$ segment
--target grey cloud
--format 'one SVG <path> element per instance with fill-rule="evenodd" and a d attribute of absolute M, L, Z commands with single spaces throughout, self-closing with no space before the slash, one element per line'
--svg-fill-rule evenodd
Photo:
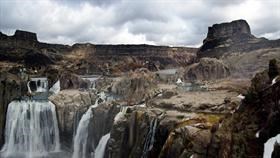
<path fill-rule="evenodd" d="M 199 45 L 206 36 L 208 27 L 215 23 L 227 22 L 237 19 L 246 19 L 249 23 L 252 29 L 253 34 L 258 36 L 265 35 L 272 39 L 279 38 L 280 26 L 276 21 L 280 21 L 279 9 L 280 5 L 276 0 L 268 0 L 264 2 L 260 0 L 253 1 L 249 0 L 234 0 L 230 1 L 218 0 L 143 0 L 139 1 L 133 0 L 85 0 L 81 1 L 71 0 L 62 0 L 58 1 L 50 0 L 42 0 L 38 1 L 28 0 L 24 1 L 20 0 L 0 0 L 0 30 L 6 32 L 11 32 L 11 30 L 20 29 L 37 32 L 39 39 L 48 42 L 55 42 L 71 44 L 78 42 L 109 43 L 152 43 L 162 45 Z"/>

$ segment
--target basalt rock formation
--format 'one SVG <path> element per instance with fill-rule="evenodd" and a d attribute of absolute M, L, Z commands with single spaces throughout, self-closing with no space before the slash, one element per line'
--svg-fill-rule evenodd
<path fill-rule="evenodd" d="M 200 48 L 198 52 L 198 56 L 199 58 L 204 57 L 214 57 L 219 58 L 223 55 L 227 53 L 240 52 L 248 52 L 254 50 L 262 49 L 267 48 L 272 48 L 279 47 L 280 45 L 280 41 L 278 40 L 273 40 L 271 41 L 264 38 L 257 38 L 251 34 L 250 28 L 248 23 L 244 20 L 237 20 L 229 23 L 214 24 L 213 26 L 208 28 L 208 33 L 206 38 L 204 39 L 203 44 Z"/>
<path fill-rule="evenodd" d="M 55 104 L 57 113 L 58 120 L 58 124 L 62 141 L 68 148 L 71 148 L 72 144 L 73 135 L 74 135 L 79 121 L 82 115 L 86 110 L 87 112 L 88 107 L 95 103 L 96 98 L 97 98 L 95 94 L 90 92 L 83 92 L 76 90 L 63 90 L 58 93 L 58 94 L 50 96 L 49 99 L 51 101 Z"/>
<path fill-rule="evenodd" d="M 201 58 L 199 62 L 189 66 L 186 71 L 184 77 L 187 80 L 192 80 L 190 81 L 199 80 L 214 80 L 224 78 L 229 76 L 230 75 L 230 71 L 227 65 L 223 63 L 223 61 L 215 59 L 216 58 Z"/>
<path fill-rule="evenodd" d="M 16 63 L 22 67 L 27 67 L 31 71 L 43 69 L 48 66 L 54 66 L 61 70 L 68 70 L 80 74 L 105 74 L 109 75 L 113 74 L 117 74 L 144 67 L 153 71 L 170 67 L 185 66 L 194 62 L 196 57 L 197 48 L 177 47 L 142 45 L 106 45 L 84 44 L 74 44 L 73 46 L 42 43 L 38 41 L 35 33 L 17 30 L 14 36 L 8 36 L 2 33 L 0 35 L 0 62 L 5 62 L 4 68 L 9 70 L 9 65 Z M 30 59 L 34 59 L 34 62 L 30 62 Z"/>

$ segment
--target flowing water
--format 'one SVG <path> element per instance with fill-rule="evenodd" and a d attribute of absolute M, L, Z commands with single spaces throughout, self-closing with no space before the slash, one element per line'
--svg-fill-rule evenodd
<path fill-rule="evenodd" d="M 264 153 L 263 158 L 271 158 L 273 150 L 274 150 L 274 144 L 276 143 L 280 143 L 280 134 L 276 135 L 278 136 L 273 137 L 268 140 L 267 141 L 264 145 Z"/>
<path fill-rule="evenodd" d="M 123 118 L 126 113 L 128 108 L 127 106 L 123 106 L 122 108 L 121 106 L 120 112 L 115 116 L 114 121 L 116 124 L 120 119 L 121 121 L 122 116 Z"/>
<path fill-rule="evenodd" d="M 143 151 L 142 158 L 146 158 L 148 156 L 148 152 L 152 150 L 155 139 L 155 136 L 157 124 L 157 119 L 153 119 L 150 123 L 150 125 L 148 133 L 146 137 Z"/>
<path fill-rule="evenodd" d="M 5 135 L 5 143 L 1 151 L 1 157 L 25 158 L 42 157 L 46 157 L 52 152 L 57 152 L 60 150 L 59 135 L 59 131 L 58 127 L 56 114 L 55 107 L 51 102 L 47 101 L 33 101 L 29 100 L 27 101 L 14 101 L 9 104 L 7 114 L 6 120 Z"/>
<path fill-rule="evenodd" d="M 60 80 L 58 80 L 49 90 L 49 92 L 53 92 L 52 93 L 56 94 L 61 91 L 59 90 L 61 89 L 60 86 Z"/>
<path fill-rule="evenodd" d="M 88 132 L 89 126 L 89 124 L 93 116 L 92 111 L 92 109 L 96 108 L 98 105 L 100 100 L 104 101 L 106 98 L 105 94 L 104 93 L 100 93 L 99 96 L 94 105 L 91 106 L 84 114 L 79 122 L 76 133 L 74 139 L 74 151 L 72 157 L 73 158 L 86 158 L 90 157 L 90 152 L 88 151 L 88 147 L 90 142 L 88 142 L 89 130 Z"/>
<path fill-rule="evenodd" d="M 105 151 L 107 143 L 110 137 L 110 133 L 109 133 L 105 135 L 100 139 L 100 140 L 95 150 L 94 158 L 103 158 L 104 156 Z"/>

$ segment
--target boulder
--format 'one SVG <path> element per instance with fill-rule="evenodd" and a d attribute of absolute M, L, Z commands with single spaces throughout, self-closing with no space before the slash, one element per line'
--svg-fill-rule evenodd
<path fill-rule="evenodd" d="M 269 61 L 269 69 L 268 74 L 271 81 L 278 75 L 280 75 L 280 60 L 278 59 L 273 59 Z"/>
<path fill-rule="evenodd" d="M 189 81 L 198 80 L 214 80 L 224 78 L 229 76 L 230 75 L 230 71 L 227 65 L 225 64 L 220 60 L 213 58 L 201 58 L 199 62 L 200 63 L 196 63 L 188 67 L 184 75 L 185 80 L 191 80 Z"/>

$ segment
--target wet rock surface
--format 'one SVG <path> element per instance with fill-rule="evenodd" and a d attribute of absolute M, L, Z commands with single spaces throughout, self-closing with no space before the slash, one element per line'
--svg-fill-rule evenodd
<path fill-rule="evenodd" d="M 12 101 L 17 99 L 21 99 L 21 97 L 26 95 L 27 93 L 27 91 L 26 82 L 22 81 L 18 76 L 8 73 L 2 72 L 0 72 L 0 146 L 2 146 L 4 142 L 4 130 L 6 117 L 6 113 L 8 106 L 8 104 Z"/>
<path fill-rule="evenodd" d="M 56 109 L 61 138 L 63 142 L 68 148 L 72 148 L 72 140 L 79 122 L 83 114 L 87 111 L 88 107 L 94 104 L 97 98 L 95 94 L 90 92 L 85 92 L 77 90 L 63 90 L 58 93 L 58 94 L 50 96 L 49 99 L 56 107 Z"/>

